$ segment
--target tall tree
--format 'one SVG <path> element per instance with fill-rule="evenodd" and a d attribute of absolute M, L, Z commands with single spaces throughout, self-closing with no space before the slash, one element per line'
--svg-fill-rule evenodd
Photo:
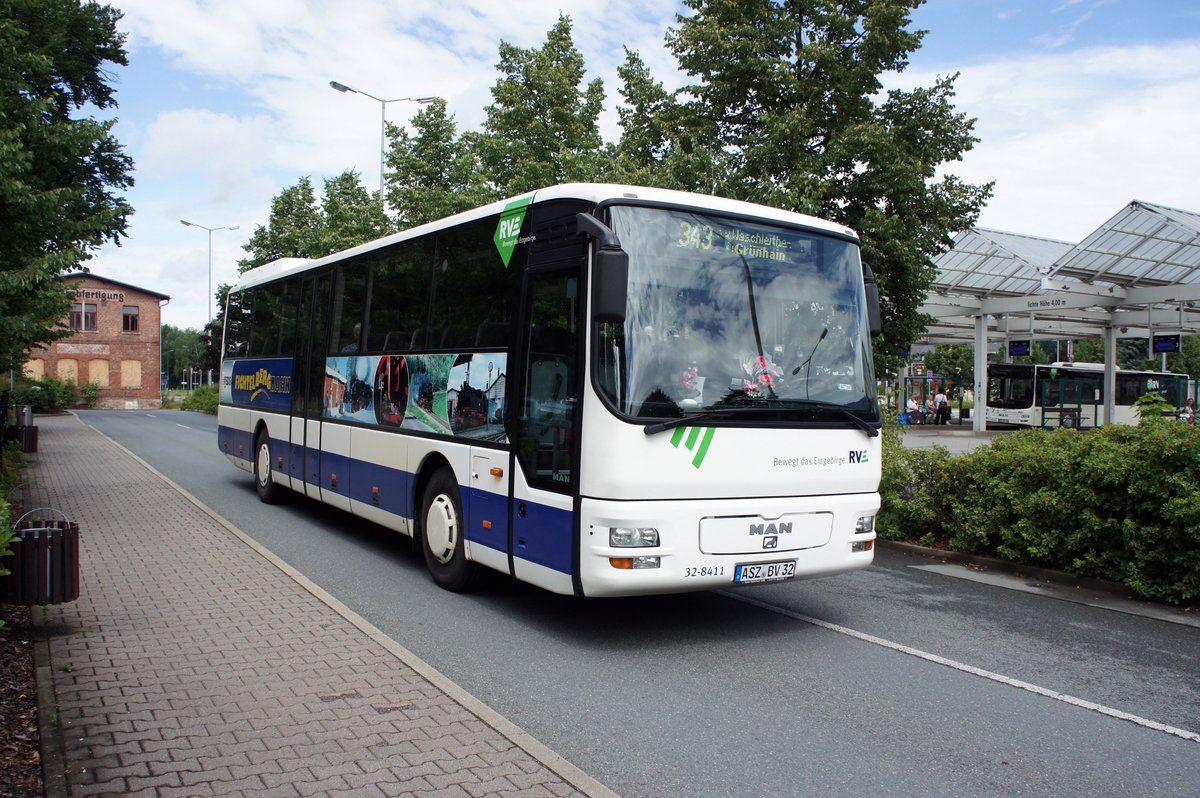
<path fill-rule="evenodd" d="M 121 14 L 110 6 L 76 0 L 0 0 L 0 230 L 5 231 L 0 251 L 0 371 L 21 366 L 31 348 L 71 334 L 58 323 L 67 316 L 70 300 L 58 277 L 79 268 L 107 240 L 119 244 L 132 210 L 120 193 L 132 185 L 132 162 L 111 133 L 116 120 L 100 121 L 80 113 L 85 106 L 103 110 L 117 106 L 105 65 L 125 65 L 124 36 L 115 29 Z"/>
<path fill-rule="evenodd" d="M 959 158 L 974 145 L 973 121 L 953 109 L 954 76 L 937 79 L 932 87 L 890 91 L 882 97 L 882 73 L 903 71 L 924 33 L 910 29 L 910 12 L 925 0 L 684 0 L 691 10 L 667 36 L 667 44 L 693 82 L 675 93 L 669 106 L 652 93 L 633 61 L 626 61 L 625 96 L 634 99 L 623 140 L 631 142 L 639 135 L 654 146 L 642 153 L 668 166 L 699 148 L 709 151 L 723 168 L 711 174 L 712 192 L 818 215 L 853 226 L 863 237 L 864 258 L 872 264 L 883 298 L 884 333 L 875 350 L 882 361 L 898 360 L 898 351 L 918 337 L 925 321 L 917 310 L 934 276 L 929 260 L 949 244 L 949 234 L 971 226 L 992 187 L 969 185 L 950 175 L 938 177 L 938 168 Z M 628 125 L 642 125 L 645 131 L 636 135 Z"/>
<path fill-rule="evenodd" d="M 380 199 L 364 187 L 357 172 L 348 171 L 325 181 L 321 205 L 321 227 L 315 243 L 316 250 L 322 255 L 350 248 L 393 232 L 393 225 L 384 210 Z"/>
<path fill-rule="evenodd" d="M 386 179 L 386 197 L 400 228 L 408 228 L 478 206 L 499 198 L 498 192 L 488 185 L 477 150 L 478 134 L 459 134 L 452 116 L 448 115 L 446 100 L 436 97 L 412 118 L 414 134 L 410 136 L 407 130 L 388 125 L 390 144 L 386 162 L 391 170 Z"/>
<path fill-rule="evenodd" d="M 378 238 L 392 231 L 392 227 L 379 199 L 364 188 L 357 172 L 348 171 L 324 181 L 322 199 L 318 200 L 310 178 L 302 177 L 296 185 L 285 189 L 273 199 L 267 225 L 259 225 L 243 248 L 249 255 L 239 261 L 239 273 L 281 258 L 316 258 Z"/>
<path fill-rule="evenodd" d="M 311 179 L 305 175 L 295 185 L 285 189 L 273 198 L 267 225 L 258 225 L 243 249 L 250 255 L 239 261 L 239 273 L 278 259 L 288 257 L 306 258 L 313 257 L 322 222 L 314 188 Z"/>
<path fill-rule="evenodd" d="M 573 44 L 571 18 L 561 14 L 541 48 L 523 49 L 501 41 L 498 68 L 502 75 L 492 90 L 493 104 L 488 107 L 484 133 L 478 140 L 480 157 L 489 177 L 501 194 L 507 196 L 558 183 L 596 179 L 601 169 L 602 142 L 597 122 L 605 98 L 602 80 L 595 79 L 583 86 L 585 70 L 583 58 Z"/>
<path fill-rule="evenodd" d="M 171 325 L 163 325 L 161 329 L 162 365 L 167 377 L 168 385 L 175 386 L 182 382 L 183 370 L 191 366 L 199 367 L 201 362 L 202 345 L 200 332 L 193 329 L 177 328 Z"/>

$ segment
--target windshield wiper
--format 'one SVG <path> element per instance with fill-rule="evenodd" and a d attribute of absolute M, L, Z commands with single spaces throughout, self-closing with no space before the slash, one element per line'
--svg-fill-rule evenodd
<path fill-rule="evenodd" d="M 879 429 L 843 406 L 814 400 L 789 399 L 783 401 L 786 405 L 799 406 L 837 413 L 851 422 L 870 437 L 877 437 L 880 433 Z"/>
<path fill-rule="evenodd" d="M 737 403 L 739 415 L 747 411 L 768 412 L 777 412 L 782 409 L 795 408 L 797 407 L 836 413 L 853 423 L 856 427 L 871 437 L 877 437 L 880 430 L 843 406 L 814 400 L 802 399 L 773 399 L 761 398 L 755 399 L 747 397 L 743 403 Z"/>
<path fill-rule="evenodd" d="M 681 426 L 713 419 L 721 419 L 750 414 L 767 413 L 775 413 L 781 410 L 798 407 L 835 413 L 841 416 L 870 437 L 876 437 L 880 435 L 879 429 L 843 406 L 813 400 L 795 399 L 764 399 L 749 399 L 746 403 L 737 405 L 738 410 L 717 410 L 703 411 L 648 424 L 644 428 L 644 433 L 648 436 Z"/>
<path fill-rule="evenodd" d="M 734 415 L 734 411 L 724 410 L 718 411 L 703 411 L 648 424 L 644 428 L 645 435 L 649 436 L 681 426 L 689 425 L 694 422 L 722 418 L 727 418 Z"/>

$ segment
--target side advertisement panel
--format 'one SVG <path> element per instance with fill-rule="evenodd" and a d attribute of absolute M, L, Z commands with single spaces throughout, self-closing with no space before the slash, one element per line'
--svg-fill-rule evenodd
<path fill-rule="evenodd" d="M 325 419 L 368 425 L 414 430 L 499 443 L 508 441 L 503 422 L 506 397 L 506 355 L 502 353 L 463 354 L 340 356 L 326 360 L 323 415 Z"/>
<path fill-rule="evenodd" d="M 223 361 L 220 389 L 220 400 L 222 404 L 286 413 L 290 412 L 293 381 L 293 359 L 289 358 L 260 358 Z"/>

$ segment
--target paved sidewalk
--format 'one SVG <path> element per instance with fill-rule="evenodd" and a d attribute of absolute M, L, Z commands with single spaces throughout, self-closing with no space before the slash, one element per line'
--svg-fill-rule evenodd
<path fill-rule="evenodd" d="M 81 598 L 34 613 L 47 633 L 48 662 L 38 663 L 43 715 L 47 697 L 57 703 L 59 739 L 45 740 L 48 795 L 238 796 L 548 796 L 613 795 L 608 790 L 497 715 L 244 536 L 126 450 L 72 416 L 38 417 L 39 440 L 26 491 L 30 507 L 52 506 L 80 524 Z"/>

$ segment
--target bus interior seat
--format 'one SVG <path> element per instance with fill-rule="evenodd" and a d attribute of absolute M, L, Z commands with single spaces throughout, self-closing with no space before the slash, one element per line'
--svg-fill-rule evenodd
<path fill-rule="evenodd" d="M 411 344 L 413 333 L 405 331 L 389 331 L 384 338 L 382 349 L 385 351 L 402 351 Z"/>
<path fill-rule="evenodd" d="M 502 322 L 492 321 L 480 322 L 475 335 L 475 347 L 498 347 L 503 346 L 507 343 L 506 336 L 507 325 Z"/>

